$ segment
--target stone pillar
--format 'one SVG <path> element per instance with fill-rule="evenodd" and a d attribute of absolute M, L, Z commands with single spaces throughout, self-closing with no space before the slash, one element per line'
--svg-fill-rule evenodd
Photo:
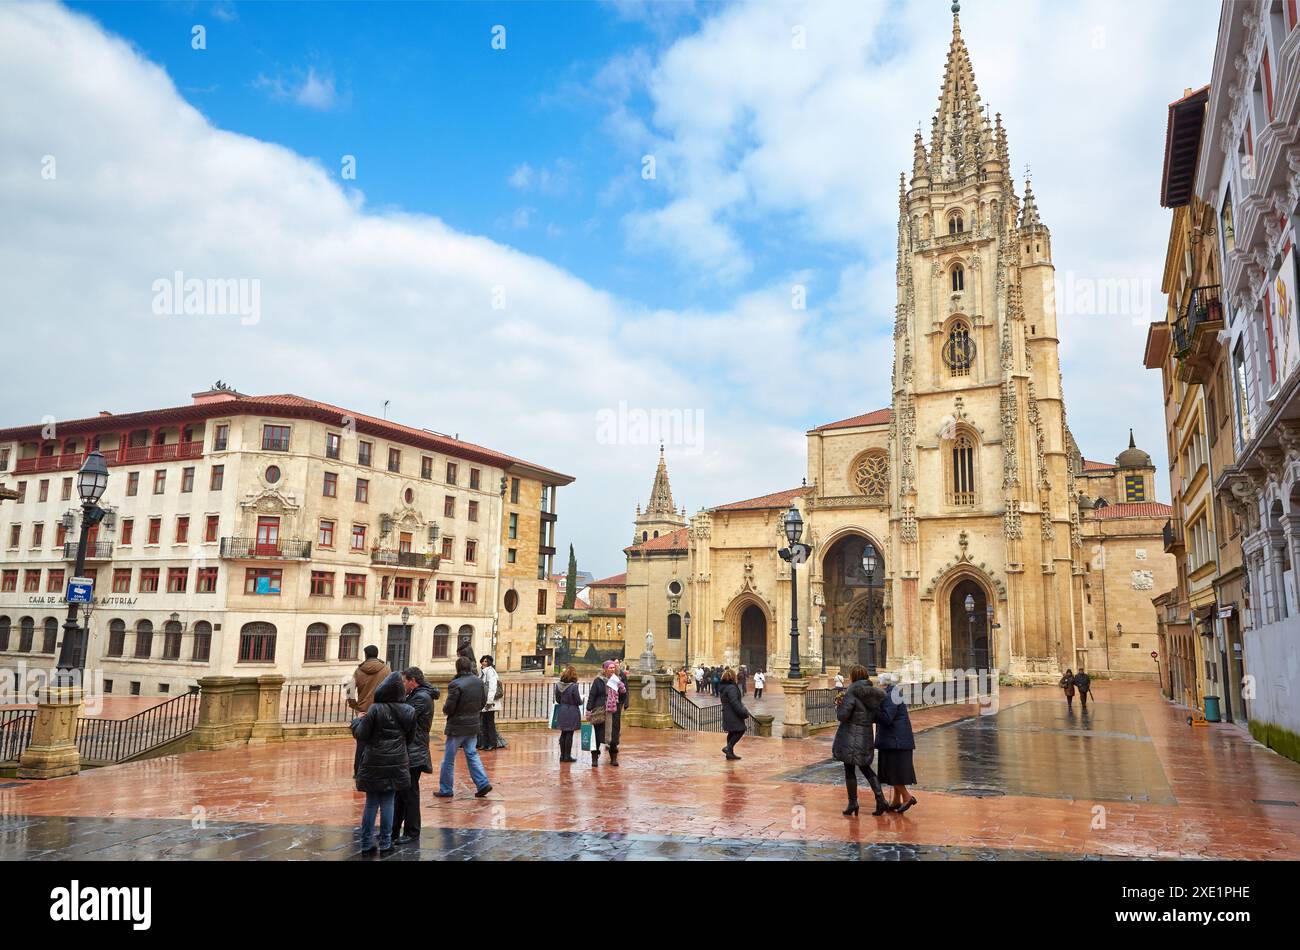
<path fill-rule="evenodd" d="M 251 728 L 250 741 L 281 741 L 284 736 L 283 724 L 281 718 L 281 702 L 285 676 L 276 674 L 266 674 L 256 678 L 257 696 L 254 722 Z"/>
<path fill-rule="evenodd" d="M 20 757 L 18 777 L 25 779 L 50 779 L 78 773 L 80 769 L 80 757 L 75 742 L 77 724 L 84 694 L 80 687 L 50 686 L 45 689 L 45 701 L 38 702 L 31 741 Z"/>
<path fill-rule="evenodd" d="M 665 729 L 674 729 L 669 705 L 673 674 L 642 673 L 633 675 L 629 688 L 629 705 L 623 716 L 623 725 L 630 727 Z"/>
<path fill-rule="evenodd" d="M 783 733 L 783 738 L 807 738 L 810 734 L 810 728 L 806 715 L 806 692 L 809 682 L 805 679 L 787 679 L 781 681 L 786 703 Z"/>
<path fill-rule="evenodd" d="M 219 749 L 231 744 L 234 739 L 232 723 L 233 692 L 236 681 L 232 676 L 212 676 L 199 678 L 200 702 L 198 721 L 191 736 L 191 748 L 198 751 Z"/>
<path fill-rule="evenodd" d="M 246 742 L 250 739 L 257 716 L 257 708 L 259 691 L 256 677 L 240 677 L 234 679 L 231 704 L 231 725 L 233 740 L 240 742 Z"/>
<path fill-rule="evenodd" d="M 754 714 L 752 718 L 755 720 L 755 734 L 759 737 L 771 737 L 774 719 L 774 716 L 765 714 Z"/>

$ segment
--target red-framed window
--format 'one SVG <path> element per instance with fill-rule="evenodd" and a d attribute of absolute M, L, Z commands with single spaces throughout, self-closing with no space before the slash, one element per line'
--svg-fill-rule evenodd
<path fill-rule="evenodd" d="M 453 485 L 457 485 L 458 468 L 457 464 L 453 462 L 448 462 L 446 465 L 446 484 Z"/>
<path fill-rule="evenodd" d="M 181 493 L 193 493 L 195 476 L 195 467 L 185 467 L 182 472 Z"/>
<path fill-rule="evenodd" d="M 388 454 L 388 471 L 394 473 L 400 473 L 401 469 L 401 453 L 398 449 L 390 447 Z"/>
<path fill-rule="evenodd" d="M 153 485 L 153 494 L 160 495 L 165 493 L 166 480 L 167 470 L 156 470 Z"/>
<path fill-rule="evenodd" d="M 241 630 L 238 662 L 274 662 L 277 632 L 273 624 L 262 622 L 254 622 L 245 625 Z"/>
<path fill-rule="evenodd" d="M 33 525 L 31 546 L 34 548 L 40 548 L 43 544 L 43 531 L 44 527 L 43 523 L 37 523 Z"/>
<path fill-rule="evenodd" d="M 307 629 L 305 644 L 304 662 L 324 662 L 327 656 L 328 628 L 324 623 L 313 623 Z"/>
<path fill-rule="evenodd" d="M 1287 23 L 1288 31 L 1295 28 L 1300 20 L 1300 15 L 1297 8 L 1297 0 L 1286 0 L 1286 5 Z"/>
<path fill-rule="evenodd" d="M 127 546 L 131 545 L 133 537 L 134 519 L 123 519 L 121 523 L 121 546 Z"/>
<path fill-rule="evenodd" d="M 477 583 L 471 582 L 461 582 L 460 587 L 460 603 L 465 604 L 477 604 Z"/>
<path fill-rule="evenodd" d="M 73 483 L 73 479 L 70 477 L 65 477 L 62 482 L 61 495 L 61 501 L 68 501 L 72 499 Z"/>
<path fill-rule="evenodd" d="M 160 543 L 161 521 L 161 517 L 155 517 L 149 519 L 148 538 L 147 543 L 151 545 L 157 545 Z"/>
<path fill-rule="evenodd" d="M 24 571 L 24 593 L 35 593 L 40 591 L 40 585 L 42 569 L 28 569 Z"/>
<path fill-rule="evenodd" d="M 268 451 L 289 452 L 290 438 L 291 428 L 288 426 L 267 424 L 263 426 L 262 450 Z"/>
<path fill-rule="evenodd" d="M 365 598 L 366 575 L 361 574 L 347 573 L 345 576 L 345 597 Z"/>
<path fill-rule="evenodd" d="M 160 568 L 141 568 L 139 572 L 138 592 L 143 593 L 154 593 L 159 590 L 160 572 Z"/>
<path fill-rule="evenodd" d="M 477 468 L 471 467 L 469 471 L 469 487 L 474 490 L 478 490 L 480 487 L 481 471 Z"/>
<path fill-rule="evenodd" d="M 455 518 L 455 510 L 456 500 L 454 496 L 445 496 L 444 501 L 444 516 L 450 518 Z"/>
<path fill-rule="evenodd" d="M 331 520 L 326 520 L 322 519 L 319 523 L 318 546 L 324 548 L 328 548 L 332 549 L 334 546 L 335 522 Z"/>
<path fill-rule="evenodd" d="M 451 561 L 454 556 L 454 538 L 448 537 L 443 537 L 442 542 L 441 559 Z"/>
<path fill-rule="evenodd" d="M 132 568 L 114 568 L 112 578 L 112 593 L 130 593 L 131 585 L 133 571 Z"/>
<path fill-rule="evenodd" d="M 477 541 L 472 539 L 466 540 L 465 555 L 465 563 L 472 564 L 476 563 L 477 557 Z"/>
<path fill-rule="evenodd" d="M 66 544 L 68 529 L 63 523 L 59 523 L 56 527 L 55 548 L 61 548 Z"/>
<path fill-rule="evenodd" d="M 369 484 L 367 479 L 358 478 L 356 482 L 355 501 L 359 503 L 368 503 L 368 490 Z"/>
<path fill-rule="evenodd" d="M 39 481 L 38 496 L 38 502 L 42 503 L 48 501 L 49 485 L 49 479 L 43 479 Z"/>
<path fill-rule="evenodd" d="M 200 593 L 213 593 L 217 591 L 219 569 L 216 567 L 202 567 L 197 570 L 196 575 L 196 590 Z"/>
<path fill-rule="evenodd" d="M 190 518 L 187 516 L 178 516 L 176 523 L 175 543 L 180 544 L 184 544 L 188 543 L 188 538 Z"/>
<path fill-rule="evenodd" d="M 62 569 L 50 569 L 48 572 L 46 588 L 46 593 L 62 593 L 64 589 L 64 583 L 65 571 Z"/>
<path fill-rule="evenodd" d="M 443 603 L 450 603 L 453 599 L 453 594 L 454 582 L 449 580 L 436 580 L 435 596 L 436 602 Z"/>
<path fill-rule="evenodd" d="M 1268 363 L 1271 384 L 1276 383 L 1277 379 L 1277 371 L 1274 347 L 1274 332 L 1271 309 L 1271 301 L 1270 292 L 1266 290 L 1263 302 L 1263 310 L 1265 321 Z"/>
<path fill-rule="evenodd" d="M 206 518 L 204 541 L 209 543 L 218 541 L 220 519 L 220 515 L 208 515 Z"/>
<path fill-rule="evenodd" d="M 333 597 L 335 573 L 326 571 L 311 571 L 310 592 L 311 596 L 328 597 Z"/>
<path fill-rule="evenodd" d="M 358 445 L 357 464 L 363 466 L 370 467 L 372 463 L 372 453 L 373 447 L 372 443 L 365 441 L 359 441 Z"/>
<path fill-rule="evenodd" d="M 213 445 L 213 451 L 227 451 L 229 443 L 229 424 L 220 424 L 215 427 Z"/>
<path fill-rule="evenodd" d="M 364 552 L 366 545 L 366 539 L 367 529 L 365 525 L 354 524 L 352 527 L 351 540 L 351 550 L 354 552 Z"/>
<path fill-rule="evenodd" d="M 432 480 L 433 464 L 433 458 L 424 455 L 421 460 L 421 478 L 428 480 Z"/>
<path fill-rule="evenodd" d="M 0 577 L 0 592 L 17 592 L 18 573 L 18 569 L 5 569 Z"/>
<path fill-rule="evenodd" d="M 467 517 L 470 522 L 478 522 L 479 505 L 478 501 L 472 500 L 468 502 L 468 508 Z"/>
<path fill-rule="evenodd" d="M 19 548 L 21 541 L 21 524 L 14 524 L 10 526 L 9 548 Z"/>
<path fill-rule="evenodd" d="M 281 591 L 282 577 L 282 570 L 270 568 L 247 568 L 245 579 L 245 594 L 279 595 Z"/>
<path fill-rule="evenodd" d="M 224 465 L 213 465 L 210 476 L 210 491 L 218 491 L 222 490 L 224 481 Z"/>
<path fill-rule="evenodd" d="M 338 489 L 338 474 L 334 472 L 325 472 L 323 482 L 323 497 L 336 498 Z"/>
<path fill-rule="evenodd" d="M 408 602 L 412 600 L 412 578 L 402 576 L 398 576 L 393 579 L 393 599 L 399 601 L 404 601 Z"/>
<path fill-rule="evenodd" d="M 337 460 L 340 458 L 342 436 L 338 433 L 328 432 L 326 436 L 325 454 L 328 459 Z"/>
<path fill-rule="evenodd" d="M 185 593 L 188 588 L 189 571 L 187 567 L 172 567 L 168 569 L 167 589 L 168 593 Z"/>
<path fill-rule="evenodd" d="M 258 520 L 256 531 L 255 550 L 258 555 L 271 556 L 276 556 L 280 552 L 279 537 L 280 518 L 272 516 L 260 516 Z"/>

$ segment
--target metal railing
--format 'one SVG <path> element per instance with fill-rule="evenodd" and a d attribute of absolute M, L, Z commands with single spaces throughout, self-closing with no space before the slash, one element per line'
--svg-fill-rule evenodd
<path fill-rule="evenodd" d="M 805 694 L 806 716 L 810 725 L 820 725 L 836 720 L 835 695 L 837 691 L 833 689 L 808 689 Z"/>
<path fill-rule="evenodd" d="M 112 558 L 114 543 L 110 541 L 95 541 L 87 544 L 85 556 L 87 560 L 106 560 Z M 63 549 L 63 559 L 68 560 L 75 560 L 77 556 L 78 542 L 64 542 Z"/>
<path fill-rule="evenodd" d="M 254 538 L 238 537 L 223 537 L 220 543 L 220 557 L 234 559 L 310 559 L 312 545 L 310 541 L 278 539 L 274 541 L 260 541 Z"/>
<path fill-rule="evenodd" d="M 0 711 L 0 762 L 17 761 L 24 750 L 30 743 L 36 710 L 26 709 Z"/>
<path fill-rule="evenodd" d="M 281 702 L 281 722 L 289 724 L 349 723 L 358 714 L 347 705 L 348 689 L 346 685 L 338 683 L 320 684 L 291 683 L 284 686 Z"/>
<path fill-rule="evenodd" d="M 126 761 L 179 738 L 192 731 L 197 722 L 200 705 L 200 695 L 198 691 L 187 693 L 143 711 L 129 718 L 117 720 L 79 717 L 77 725 L 75 742 L 83 762 L 118 763 Z"/>
<path fill-rule="evenodd" d="M 371 549 L 371 563 L 380 566 L 407 567 L 426 570 L 437 570 L 440 560 L 440 555 L 431 553 L 412 552 L 387 549 Z"/>
<path fill-rule="evenodd" d="M 676 727 L 688 731 L 711 732 L 724 733 L 721 703 L 702 705 L 698 704 L 686 694 L 670 686 L 669 706 L 670 714 Z M 754 719 L 750 718 L 746 720 L 746 734 L 755 734 L 756 725 Z"/>
<path fill-rule="evenodd" d="M 496 718 L 498 722 L 540 721 L 549 721 L 553 702 L 555 682 L 550 681 L 539 682 L 503 682 L 504 697 L 496 703 L 498 708 Z M 578 682 L 580 693 L 584 705 L 588 694 L 590 683 Z"/>

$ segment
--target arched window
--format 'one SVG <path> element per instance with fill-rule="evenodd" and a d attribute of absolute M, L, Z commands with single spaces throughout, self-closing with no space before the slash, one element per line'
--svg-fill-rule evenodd
<path fill-rule="evenodd" d="M 136 637 L 134 657 L 147 659 L 151 657 L 152 647 L 153 626 L 150 620 L 139 620 L 136 626 Z"/>
<path fill-rule="evenodd" d="M 164 626 L 164 646 L 162 659 L 167 660 L 179 660 L 181 652 L 183 633 L 183 626 L 177 621 L 168 621 Z"/>
<path fill-rule="evenodd" d="M 343 625 L 340 631 L 338 650 L 338 660 L 355 660 L 359 658 L 361 631 L 360 625 L 353 623 L 348 623 Z"/>
<path fill-rule="evenodd" d="M 251 622 L 241 627 L 238 662 L 274 662 L 277 631 L 275 625 L 265 622 Z"/>
<path fill-rule="evenodd" d="M 308 626 L 306 634 L 304 662 L 322 662 L 326 660 L 329 629 L 325 623 L 316 622 Z"/>
<path fill-rule="evenodd" d="M 122 619 L 115 619 L 110 622 L 107 655 L 111 657 L 123 657 L 125 648 L 126 625 Z"/>
<path fill-rule="evenodd" d="M 43 627 L 43 641 L 41 653 L 53 655 L 57 647 L 59 624 L 57 619 L 53 617 L 47 617 L 44 622 Z"/>
<path fill-rule="evenodd" d="M 970 375 L 973 362 L 974 346 L 970 338 L 969 326 L 961 319 L 952 324 L 944 345 L 943 359 L 953 377 L 965 377 Z"/>
<path fill-rule="evenodd" d="M 950 446 L 949 499 L 951 504 L 959 506 L 973 506 L 976 502 L 977 487 L 976 476 L 976 441 L 969 432 L 960 431 Z"/>
<path fill-rule="evenodd" d="M 192 660 L 196 662 L 206 662 L 210 661 L 212 632 L 212 624 L 207 621 L 197 621 L 194 626 L 194 630 L 192 650 Z"/>
<path fill-rule="evenodd" d="M 950 235 L 960 234 L 964 232 L 964 222 L 963 215 L 959 212 L 955 212 L 950 215 L 948 223 Z"/>
<path fill-rule="evenodd" d="M 31 652 L 33 648 L 34 632 L 34 619 L 29 616 L 20 619 L 19 652 Z"/>
<path fill-rule="evenodd" d="M 647 541 L 649 537 L 648 533 L 649 532 L 643 531 L 642 536 L 642 542 Z"/>
<path fill-rule="evenodd" d="M 964 268 L 962 264 L 958 263 L 953 266 L 951 272 L 951 286 L 954 293 L 964 291 Z"/>
<path fill-rule="evenodd" d="M 667 618 L 667 639 L 672 640 L 681 640 L 682 618 L 678 613 L 670 613 Z"/>
<path fill-rule="evenodd" d="M 434 628 L 432 656 L 435 659 L 448 657 L 449 653 L 451 631 L 449 625 L 445 624 L 439 624 Z"/>
<path fill-rule="evenodd" d="M 457 634 L 458 646 L 463 645 L 472 645 L 474 641 L 474 629 L 471 625 L 465 624 L 460 627 Z"/>
<path fill-rule="evenodd" d="M 9 650 L 10 643 L 11 621 L 9 616 L 4 615 L 0 617 L 0 652 L 4 652 Z"/>

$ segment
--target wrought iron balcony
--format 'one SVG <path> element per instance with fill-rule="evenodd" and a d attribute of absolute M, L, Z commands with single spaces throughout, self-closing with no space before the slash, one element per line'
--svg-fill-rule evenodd
<path fill-rule="evenodd" d="M 297 559 L 304 560 L 310 558 L 312 545 L 310 541 L 276 539 L 269 541 L 240 537 L 223 537 L 220 543 L 220 557 L 232 559 Z"/>
<path fill-rule="evenodd" d="M 422 570 L 437 571 L 440 561 L 440 554 L 400 551 L 389 549 L 371 549 L 371 565 L 389 567 L 401 567 Z"/>
<path fill-rule="evenodd" d="M 94 541 L 87 544 L 85 556 L 86 561 L 107 560 L 112 559 L 113 549 L 113 541 Z M 78 542 L 70 541 L 63 544 L 63 556 L 65 560 L 76 560 L 77 554 Z"/>
<path fill-rule="evenodd" d="M 1173 347 L 1176 358 L 1180 361 L 1179 376 L 1184 382 L 1200 384 L 1209 380 L 1218 332 L 1223 328 L 1224 322 L 1219 285 L 1205 285 L 1192 290 L 1183 314 L 1173 328 Z"/>
<path fill-rule="evenodd" d="M 1184 550 L 1184 540 L 1181 520 L 1168 519 L 1163 529 L 1163 547 L 1165 552 L 1175 554 Z"/>

